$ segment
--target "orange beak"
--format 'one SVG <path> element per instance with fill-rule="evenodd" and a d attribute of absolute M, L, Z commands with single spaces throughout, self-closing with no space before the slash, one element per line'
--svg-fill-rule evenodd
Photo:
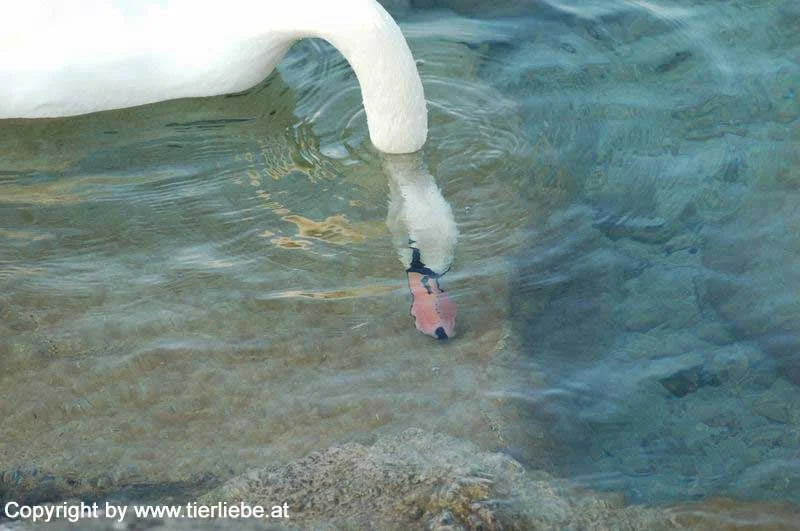
<path fill-rule="evenodd" d="M 439 286 L 438 281 L 435 277 L 416 272 L 408 272 L 408 281 L 412 297 L 411 314 L 415 319 L 415 325 L 418 330 L 423 333 L 439 339 L 446 339 L 455 335 L 455 318 L 457 306 Z"/>

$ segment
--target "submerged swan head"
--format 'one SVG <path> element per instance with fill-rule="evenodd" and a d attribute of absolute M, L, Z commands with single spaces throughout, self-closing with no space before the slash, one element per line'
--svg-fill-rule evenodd
<path fill-rule="evenodd" d="M 457 306 L 447 294 L 441 288 L 439 281 L 440 276 L 416 271 L 407 271 L 409 288 L 412 296 L 411 314 L 415 320 L 415 327 L 424 334 L 440 339 L 447 339 L 455 336 L 455 321 Z"/>
<path fill-rule="evenodd" d="M 451 207 L 444 198 L 432 175 L 428 172 L 419 154 L 383 156 L 384 167 L 389 178 L 390 189 L 387 225 L 393 237 L 394 244 L 400 260 L 406 268 L 412 300 L 411 311 L 417 329 L 423 333 L 439 339 L 446 339 L 455 336 L 456 304 L 442 288 L 440 282 L 441 278 L 451 267 L 458 231 Z"/>

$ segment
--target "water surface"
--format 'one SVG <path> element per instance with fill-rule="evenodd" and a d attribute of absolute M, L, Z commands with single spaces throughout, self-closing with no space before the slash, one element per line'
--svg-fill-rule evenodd
<path fill-rule="evenodd" d="M 47 476 L 57 492 L 114 491 L 137 485 L 198 484 L 349 441 L 371 442 L 375 436 L 417 426 L 464 438 L 594 488 L 621 491 L 632 502 L 658 504 L 717 496 L 800 501 L 799 216 L 800 12 L 791 0 L 768 2 L 540 3 L 491 9 L 450 2 L 455 11 L 406 10 L 402 25 L 418 62 L 429 102 L 430 137 L 422 156 L 452 208 L 461 233 L 453 267 L 442 282 L 461 307 L 455 340 L 438 343 L 413 331 L 404 273 L 386 226 L 388 180 L 379 155 L 369 143 L 356 80 L 341 56 L 321 40 L 294 46 L 276 74 L 243 95 L 172 102 L 70 119 L 0 122 L 0 415 L 4 420 L 0 465 L 6 492 L 21 493 Z"/>

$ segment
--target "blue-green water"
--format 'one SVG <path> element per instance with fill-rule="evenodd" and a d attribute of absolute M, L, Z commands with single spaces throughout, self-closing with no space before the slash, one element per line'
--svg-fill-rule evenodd
<path fill-rule="evenodd" d="M 369 144 L 356 81 L 343 59 L 324 42 L 298 43 L 273 77 L 244 95 L 167 103 L 64 120 L 0 121 L 0 413 L 3 423 L 0 468 L 6 493 L 21 493 L 45 476 L 71 478 L 85 491 L 215 480 L 351 440 L 366 442 L 414 425 L 453 434 L 593 488 L 620 491 L 632 502 L 657 504 L 719 496 L 800 501 L 800 9 L 794 1 L 505 3 L 491 7 L 455 0 L 438 4 L 456 11 L 412 7 L 399 13 L 424 81 L 432 123 L 424 159 L 451 205 L 461 232 L 453 269 L 442 282 L 460 305 L 457 338 L 441 344 L 413 330 L 404 276 L 385 224 L 388 184 L 379 156 Z"/>

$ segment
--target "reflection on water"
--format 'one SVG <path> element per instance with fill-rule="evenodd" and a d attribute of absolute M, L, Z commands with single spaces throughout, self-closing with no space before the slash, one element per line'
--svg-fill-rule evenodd
<path fill-rule="evenodd" d="M 467 2 L 444 2 L 462 14 L 410 10 L 403 26 L 419 63 L 431 112 L 430 137 L 421 159 L 435 181 L 438 233 L 456 222 L 459 236 L 443 286 L 460 307 L 456 339 L 438 343 L 412 330 L 402 242 L 416 227 L 392 224 L 392 166 L 370 147 L 356 81 L 343 59 L 322 41 L 300 42 L 270 80 L 243 95 L 173 102 L 64 120 L 0 122 L 0 415 L 6 420 L 0 454 L 3 489 L 24 493 L 44 473 L 59 477 L 49 492 L 86 492 L 149 483 L 219 481 L 244 470 L 352 440 L 363 442 L 413 426 L 445 432 L 595 488 L 621 491 L 634 502 L 664 503 L 716 496 L 800 501 L 800 363 L 798 151 L 800 13 L 791 1 L 759 4 L 539 3 L 530 12 L 501 6 L 503 18 Z M 427 252 L 451 254 L 452 242 Z"/>

